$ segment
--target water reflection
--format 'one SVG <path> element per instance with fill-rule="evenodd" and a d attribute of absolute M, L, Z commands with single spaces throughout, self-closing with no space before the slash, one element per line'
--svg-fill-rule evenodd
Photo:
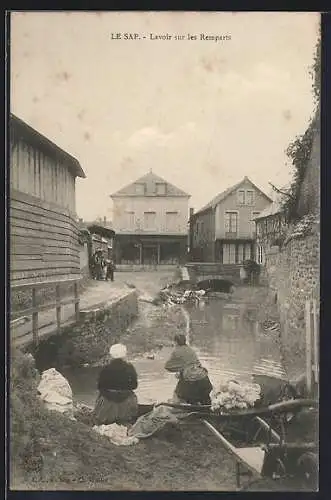
<path fill-rule="evenodd" d="M 246 314 L 245 304 L 228 304 L 221 301 L 213 300 L 201 307 L 193 306 L 187 309 L 187 317 L 189 324 L 187 331 L 190 345 L 195 348 L 199 357 L 208 370 L 211 381 L 214 386 L 229 378 L 235 378 L 239 380 L 250 381 L 254 373 L 270 373 L 278 377 L 285 376 L 281 368 L 278 349 L 271 348 L 269 339 L 260 334 L 256 322 Z M 164 371 L 164 364 L 170 353 L 170 349 L 163 348 L 153 360 L 141 358 L 133 360 L 138 373 L 139 381 L 139 387 L 137 393 L 140 402 L 163 401 L 169 399 L 172 395 L 176 382 L 174 375 Z M 89 404 L 94 404 L 97 393 L 96 384 L 99 368 L 71 370 L 64 374 L 68 379 L 73 389 L 76 399 Z"/>

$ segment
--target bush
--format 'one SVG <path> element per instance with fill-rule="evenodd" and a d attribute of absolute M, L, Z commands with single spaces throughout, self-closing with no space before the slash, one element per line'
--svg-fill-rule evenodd
<path fill-rule="evenodd" d="M 247 279 L 249 283 L 256 283 L 260 274 L 261 268 L 259 264 L 252 260 L 245 260 L 243 263 L 244 270 L 246 271 L 247 275 Z"/>

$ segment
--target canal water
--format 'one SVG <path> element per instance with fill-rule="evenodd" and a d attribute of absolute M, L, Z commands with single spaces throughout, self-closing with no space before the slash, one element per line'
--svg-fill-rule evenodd
<path fill-rule="evenodd" d="M 231 378 L 241 381 L 252 382 L 254 374 L 266 375 L 282 379 L 287 378 L 282 368 L 278 346 L 270 340 L 270 334 L 263 333 L 259 328 L 257 322 L 250 318 L 255 314 L 247 314 L 247 304 L 214 299 L 204 304 L 185 308 L 188 323 L 187 334 L 189 344 L 195 349 L 203 365 L 208 369 L 210 378 L 214 387 Z M 137 371 L 139 384 L 137 391 L 138 400 L 142 403 L 158 402 L 165 401 L 171 397 L 177 381 L 174 375 L 164 371 L 164 364 L 170 354 L 171 348 L 164 348 L 154 354 L 154 360 L 143 357 L 131 359 Z M 97 380 L 100 367 L 86 367 L 67 370 L 63 371 L 63 375 L 67 378 L 72 388 L 75 400 L 93 406 L 97 395 Z M 131 336 L 135 336 L 133 327 Z"/>

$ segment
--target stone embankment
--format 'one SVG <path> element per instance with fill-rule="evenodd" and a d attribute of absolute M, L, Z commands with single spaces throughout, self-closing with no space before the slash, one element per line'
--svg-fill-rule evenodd
<path fill-rule="evenodd" d="M 308 227 L 304 220 L 298 226 L 293 228 L 282 247 L 271 247 L 268 251 L 266 257 L 266 269 L 270 288 L 274 293 L 274 299 L 280 317 L 281 329 L 281 338 L 284 354 L 284 361 L 291 377 L 296 377 L 305 370 L 305 309 L 307 300 L 314 299 L 319 310 L 319 289 L 320 267 L 319 255 L 320 237 L 318 225 L 312 224 Z"/>

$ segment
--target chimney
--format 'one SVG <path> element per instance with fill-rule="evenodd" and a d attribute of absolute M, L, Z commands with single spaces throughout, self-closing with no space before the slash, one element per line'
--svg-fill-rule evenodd
<path fill-rule="evenodd" d="M 105 215 L 104 217 L 104 222 L 105 226 L 107 222 L 107 219 Z"/>
<path fill-rule="evenodd" d="M 190 218 L 193 216 L 194 212 L 194 208 L 191 207 L 189 210 L 189 214 Z"/>

